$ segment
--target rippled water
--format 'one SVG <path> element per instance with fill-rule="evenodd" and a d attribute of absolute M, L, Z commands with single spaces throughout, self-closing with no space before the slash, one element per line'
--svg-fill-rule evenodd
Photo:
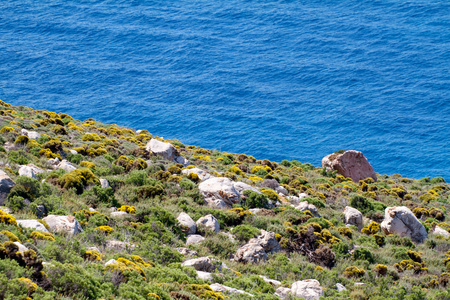
<path fill-rule="evenodd" d="M 449 155 L 450 137 L 450 5 L 448 1 L 353 0 L 349 1 L 213 1 L 209 0 L 187 1 L 46 1 L 2 0 L 0 7 L 0 98 L 9 103 L 66 112 L 79 119 L 92 117 L 101 121 L 143 129 L 166 138 L 177 138 L 185 143 L 231 152 L 244 153 L 273 160 L 294 159 L 319 165 L 322 157 L 339 149 L 362 150 L 377 172 L 387 174 L 400 173 L 407 177 L 443 176 L 450 181 Z"/>

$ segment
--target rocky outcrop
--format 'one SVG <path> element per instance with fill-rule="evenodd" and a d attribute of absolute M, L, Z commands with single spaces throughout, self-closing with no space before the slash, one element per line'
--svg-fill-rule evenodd
<path fill-rule="evenodd" d="M 4 171 L 0 170 L 0 205 L 4 205 L 4 201 L 7 197 L 11 189 L 15 184 L 13 181 Z"/>
<path fill-rule="evenodd" d="M 285 299 L 289 297 L 291 293 L 291 289 L 286 287 L 278 287 L 276 290 L 275 295 L 282 299 Z"/>
<path fill-rule="evenodd" d="M 236 190 L 240 195 L 242 198 L 244 191 L 249 190 L 256 192 L 256 193 L 261 194 L 257 189 L 250 185 L 242 182 L 233 182 L 233 185 Z"/>
<path fill-rule="evenodd" d="M 233 181 L 228 178 L 224 177 L 215 177 L 204 181 L 200 183 L 198 187 L 201 194 L 205 197 L 205 201 L 212 206 L 220 208 L 227 208 L 232 207 L 233 204 L 239 204 L 241 199 L 239 192 L 235 189 Z"/>
<path fill-rule="evenodd" d="M 203 240 L 204 242 L 204 237 L 200 236 L 202 235 L 195 234 L 191 234 L 190 236 L 189 234 L 186 240 L 186 245 L 197 244 L 202 242 Z"/>
<path fill-rule="evenodd" d="M 299 281 L 293 283 L 291 289 L 291 293 L 296 297 L 303 298 L 307 300 L 315 299 L 319 299 L 323 294 L 323 291 L 320 285 L 319 281 L 318 281 L 314 279 L 309 279 L 305 280 Z"/>
<path fill-rule="evenodd" d="M 183 231 L 189 235 L 190 234 L 195 234 L 197 230 L 197 225 L 189 215 L 183 212 L 181 212 L 177 218 L 178 222 L 184 227 Z"/>
<path fill-rule="evenodd" d="M 322 159 L 322 167 L 329 171 L 336 171 L 342 176 L 351 178 L 355 182 L 359 182 L 359 180 L 363 180 L 370 177 L 375 181 L 377 181 L 377 177 L 373 168 L 368 161 L 360 151 L 348 150 L 341 154 L 335 153 L 331 154 L 327 156 Z"/>
<path fill-rule="evenodd" d="M 25 176 L 31 178 L 37 179 L 37 178 L 33 169 L 30 167 L 26 165 L 22 165 L 19 169 L 19 171 L 18 171 L 20 176 Z"/>
<path fill-rule="evenodd" d="M 346 206 L 344 210 L 344 221 L 346 225 L 352 225 L 356 226 L 360 231 L 363 227 L 363 217 L 362 213 L 358 210 L 352 207 L 348 206 Z"/>
<path fill-rule="evenodd" d="M 399 206 L 397 207 L 389 207 L 385 209 L 385 219 L 381 224 L 381 228 L 388 234 L 397 234 L 402 237 L 409 237 L 414 242 L 418 243 L 422 243 L 427 237 L 427 233 L 425 228 L 415 216 L 410 209 L 404 206 Z"/>
<path fill-rule="evenodd" d="M 210 288 L 215 292 L 219 292 L 227 295 L 240 294 L 244 294 L 253 297 L 253 295 L 246 292 L 242 290 L 237 289 L 226 286 L 216 283 L 212 284 L 211 283 Z"/>
<path fill-rule="evenodd" d="M 25 228 L 31 228 L 31 229 L 40 231 L 44 232 L 48 232 L 48 231 L 44 225 L 38 221 L 29 219 L 30 220 L 16 220 L 17 224 Z"/>
<path fill-rule="evenodd" d="M 37 139 L 41 137 L 41 136 L 38 132 L 34 131 L 29 131 L 25 129 L 22 129 L 21 132 L 21 134 L 26 136 L 30 139 Z"/>
<path fill-rule="evenodd" d="M 187 175 L 193 173 L 197 175 L 201 181 L 204 181 L 209 179 L 213 177 L 212 175 L 201 169 L 197 168 L 189 168 L 191 169 L 186 169 L 182 170 L 182 174 Z"/>
<path fill-rule="evenodd" d="M 182 266 L 195 268 L 198 271 L 209 272 L 213 272 L 216 268 L 216 267 L 210 257 L 201 257 L 200 258 L 192 259 L 186 261 L 182 263 Z"/>
<path fill-rule="evenodd" d="M 67 216 L 49 215 L 46 217 L 42 219 L 47 223 L 50 228 L 51 232 L 66 233 L 70 235 L 72 235 L 83 232 L 83 230 L 81 226 L 74 216 L 69 215 Z"/>
<path fill-rule="evenodd" d="M 281 282 L 280 281 L 268 278 L 266 276 L 260 275 L 259 276 L 266 282 L 272 284 L 272 285 L 277 286 L 281 285 Z"/>
<path fill-rule="evenodd" d="M 147 143 L 146 148 L 146 150 L 159 156 L 162 156 L 164 159 L 179 163 L 185 166 L 186 166 L 190 163 L 182 156 L 181 156 L 177 150 L 172 144 L 160 141 L 156 139 L 152 139 Z"/>
<path fill-rule="evenodd" d="M 317 209 L 314 204 L 310 204 L 306 201 L 302 201 L 304 202 L 298 203 L 300 204 L 296 207 L 295 208 L 302 211 L 310 211 L 314 217 L 321 217 Z"/>
<path fill-rule="evenodd" d="M 62 169 L 66 171 L 66 172 L 70 172 L 78 168 L 72 165 L 69 161 L 65 160 L 62 160 L 56 167 L 56 169 Z"/>
<path fill-rule="evenodd" d="M 197 228 L 204 228 L 208 230 L 215 231 L 213 232 L 218 233 L 220 229 L 220 225 L 218 221 L 213 215 L 209 214 L 197 220 L 196 224 L 197 226 Z"/>
<path fill-rule="evenodd" d="M 252 263 L 256 263 L 259 261 L 268 259 L 267 258 L 267 253 L 265 252 L 263 247 L 256 243 L 248 243 L 238 249 L 235 255 L 234 260 L 238 262 Z"/>
<path fill-rule="evenodd" d="M 255 238 L 250 239 L 249 244 L 254 243 L 259 245 L 263 248 L 266 253 L 275 253 L 281 251 L 281 247 L 276 238 L 274 232 L 268 232 L 264 230 L 261 230 L 261 234 L 259 235 Z"/>

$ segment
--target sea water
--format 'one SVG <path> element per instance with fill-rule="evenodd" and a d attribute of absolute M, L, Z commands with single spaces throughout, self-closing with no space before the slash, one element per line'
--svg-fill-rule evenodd
<path fill-rule="evenodd" d="M 377 172 L 384 174 L 398 173 L 408 177 L 441 176 L 450 180 L 450 11 L 450 1 L 351 0 L 259 1 L 228 0 L 124 1 L 1 0 L 0 8 L 0 99 L 12 104 L 68 113 L 78 119 L 94 118 L 105 123 L 115 123 L 137 129 L 148 129 L 153 135 L 178 139 L 184 143 L 235 153 L 244 153 L 276 161 L 294 159 L 319 165 L 323 156 L 341 149 L 354 149 L 362 151 Z"/>

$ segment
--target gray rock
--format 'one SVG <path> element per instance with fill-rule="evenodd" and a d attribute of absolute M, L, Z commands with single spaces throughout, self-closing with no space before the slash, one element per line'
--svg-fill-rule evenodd
<path fill-rule="evenodd" d="M 240 195 L 238 191 L 234 187 L 234 182 L 229 179 L 225 177 L 215 177 L 204 181 L 198 185 L 199 190 L 205 198 L 207 202 L 215 206 L 224 202 L 228 207 L 232 207 L 233 204 L 240 204 Z M 219 199 L 219 203 L 215 202 Z"/>
<path fill-rule="evenodd" d="M 83 232 L 83 230 L 81 226 L 74 216 L 69 215 L 67 216 L 50 215 L 42 219 L 48 224 L 48 225 L 53 233 L 57 232 L 60 233 L 66 233 L 70 235 L 72 235 Z"/>
<path fill-rule="evenodd" d="M 261 234 L 259 235 L 255 238 L 250 239 L 249 244 L 254 243 L 258 244 L 263 248 L 266 253 L 275 253 L 281 251 L 281 247 L 276 238 L 274 232 L 268 232 L 264 230 L 261 230 Z"/>
<path fill-rule="evenodd" d="M 110 215 L 113 218 L 121 218 L 126 216 L 129 215 L 127 212 L 121 211 L 113 211 L 115 212 L 111 212 Z"/>
<path fill-rule="evenodd" d="M 342 176 L 351 178 L 354 182 L 358 182 L 365 179 L 370 177 L 375 181 L 377 181 L 377 177 L 373 168 L 368 161 L 360 151 L 348 150 L 341 154 L 333 153 L 327 156 L 322 159 L 322 167 L 329 171 L 335 170 Z"/>
<path fill-rule="evenodd" d="M 267 258 L 267 254 L 261 246 L 257 243 L 248 243 L 238 249 L 235 255 L 234 260 L 238 262 L 251 263 L 256 263 L 262 260 L 266 260 Z"/>
<path fill-rule="evenodd" d="M 69 150 L 71 154 L 76 155 L 79 153 L 75 150 L 71 149 Z"/>
<path fill-rule="evenodd" d="M 200 271 L 197 270 L 196 273 L 197 273 L 197 277 L 202 280 L 209 281 L 211 281 L 213 278 L 212 274 L 208 272 Z"/>
<path fill-rule="evenodd" d="M 292 293 L 295 297 L 304 298 L 307 300 L 314 299 L 318 299 L 323 295 L 323 291 L 320 285 L 319 281 L 318 281 L 314 279 L 309 279 L 305 280 L 299 281 L 293 283 L 291 289 Z"/>
<path fill-rule="evenodd" d="M 147 151 L 151 152 L 155 154 L 163 157 L 164 159 L 183 164 L 186 167 L 189 163 L 185 158 L 180 155 L 176 149 L 172 144 L 160 141 L 156 139 L 152 139 L 147 143 L 146 147 Z"/>
<path fill-rule="evenodd" d="M 0 205 L 4 205 L 4 201 L 7 197 L 11 189 L 15 184 L 11 178 L 2 170 L 0 170 Z"/>
<path fill-rule="evenodd" d="M 18 252 L 22 252 L 22 253 L 30 249 L 28 249 L 28 248 L 19 242 L 14 242 L 14 244 L 16 244 L 19 248 Z"/>
<path fill-rule="evenodd" d="M 213 215 L 209 214 L 197 220 L 196 224 L 197 226 L 197 228 L 202 227 L 203 227 L 210 230 L 216 232 L 214 233 L 218 233 L 220 229 L 220 225 L 218 221 Z"/>
<path fill-rule="evenodd" d="M 182 212 L 178 215 L 177 219 L 180 224 L 180 225 L 185 226 L 185 227 L 187 231 L 185 231 L 188 235 L 191 234 L 195 234 L 197 230 L 197 225 L 189 215 L 183 212 Z"/>
<path fill-rule="evenodd" d="M 277 286 L 281 285 L 281 282 L 276 280 L 270 279 L 262 275 L 259 275 L 264 281 L 271 284 L 275 286 Z"/>
<path fill-rule="evenodd" d="M 191 234 L 190 236 L 189 234 L 186 240 L 186 245 L 197 244 L 203 241 L 204 239 L 205 238 L 200 235 L 196 234 Z"/>
<path fill-rule="evenodd" d="M 242 182 L 234 182 L 233 185 L 236 190 L 240 195 L 242 198 L 244 191 L 249 190 L 253 191 L 259 194 L 261 194 L 261 192 L 257 189 L 250 185 Z"/>
<path fill-rule="evenodd" d="M 299 204 L 296 208 L 297 209 L 302 211 L 306 211 L 307 210 L 311 212 L 314 217 L 321 217 L 317 209 L 314 204 L 309 204 L 308 201 L 304 201 L 300 203 Z"/>
<path fill-rule="evenodd" d="M 59 158 L 55 157 L 57 158 L 49 159 L 48 158 L 48 163 L 53 166 L 55 166 L 59 164 L 60 162 Z"/>
<path fill-rule="evenodd" d="M 284 196 L 287 196 L 288 195 L 288 191 L 284 187 L 280 185 L 281 186 L 279 186 L 274 190 L 279 194 L 280 194 Z"/>
<path fill-rule="evenodd" d="M 362 213 L 358 210 L 352 207 L 348 206 L 346 206 L 344 210 L 344 221 L 346 225 L 352 225 L 356 226 L 360 231 L 363 227 L 363 217 Z"/>
<path fill-rule="evenodd" d="M 348 290 L 346 289 L 342 284 L 338 283 L 336 283 L 336 289 L 340 292 Z"/>
<path fill-rule="evenodd" d="M 30 167 L 26 165 L 22 165 L 19 169 L 19 175 L 21 176 L 25 176 L 31 178 L 37 179 L 36 174 L 35 176 L 34 170 Z"/>
<path fill-rule="evenodd" d="M 450 233 L 444 229 L 438 226 L 435 226 L 434 230 L 432 232 L 433 235 L 440 235 L 446 237 L 444 238 L 448 238 L 450 235 Z"/>
<path fill-rule="evenodd" d="M 253 208 L 248 210 L 253 214 L 257 214 L 262 210 L 259 208 Z"/>
<path fill-rule="evenodd" d="M 38 205 L 37 204 L 36 211 L 37 216 L 39 219 L 43 217 L 45 212 L 46 211 L 44 206 L 42 205 Z"/>
<path fill-rule="evenodd" d="M 25 129 L 22 129 L 21 131 L 22 135 L 26 135 L 29 139 L 37 139 L 41 137 L 41 136 L 38 132 L 34 131 L 29 131 Z"/>
<path fill-rule="evenodd" d="M 195 268 L 198 271 L 209 272 L 213 272 L 217 268 L 216 267 L 210 257 L 201 257 L 200 258 L 192 259 L 186 261 L 182 263 L 182 266 Z"/>
<path fill-rule="evenodd" d="M 415 216 L 410 209 L 404 206 L 399 206 L 395 207 L 387 207 L 385 210 L 385 219 L 381 224 L 381 228 L 388 234 L 397 234 L 402 237 L 409 237 L 414 242 L 418 243 L 422 243 L 428 236 L 425 228 Z"/>
<path fill-rule="evenodd" d="M 182 174 L 187 175 L 191 174 L 192 173 L 197 174 L 197 175 L 201 181 L 204 181 L 209 179 L 213 177 L 212 175 L 201 169 L 197 168 L 189 168 L 191 169 L 186 169 L 182 170 Z"/>
<path fill-rule="evenodd" d="M 253 295 L 246 292 L 242 290 L 237 289 L 226 286 L 216 283 L 212 284 L 211 283 L 210 288 L 215 292 L 219 292 L 223 293 L 227 295 L 240 294 L 244 294 L 253 297 Z"/>
<path fill-rule="evenodd" d="M 31 228 L 31 229 L 40 231 L 44 232 L 48 232 L 48 231 L 45 226 L 41 223 L 39 221 L 35 220 L 27 219 L 29 220 L 16 220 L 17 224 L 25 228 Z"/>
<path fill-rule="evenodd" d="M 111 249 L 119 251 L 128 250 L 134 250 L 136 247 L 136 245 L 129 243 L 124 242 L 115 240 L 109 240 L 105 242 L 105 248 L 107 249 Z"/>
<path fill-rule="evenodd" d="M 198 252 L 184 247 L 180 247 L 176 248 L 179 253 L 186 256 L 197 256 L 198 254 Z"/>
<path fill-rule="evenodd" d="M 285 299 L 289 297 L 290 296 L 292 291 L 291 290 L 290 288 L 282 287 L 278 287 L 276 290 L 275 295 L 281 298 L 281 299 Z"/>
<path fill-rule="evenodd" d="M 62 169 L 66 171 L 66 172 L 70 172 L 77 169 L 76 167 L 72 165 L 69 161 L 65 160 L 61 161 L 56 168 L 58 169 Z"/>
<path fill-rule="evenodd" d="M 113 259 L 110 259 L 109 261 L 105 263 L 105 267 L 106 266 L 113 264 L 117 264 L 118 263 L 117 260 Z"/>
<path fill-rule="evenodd" d="M 109 182 L 105 179 L 101 178 L 100 181 L 101 186 L 102 188 L 106 188 L 110 187 Z"/>

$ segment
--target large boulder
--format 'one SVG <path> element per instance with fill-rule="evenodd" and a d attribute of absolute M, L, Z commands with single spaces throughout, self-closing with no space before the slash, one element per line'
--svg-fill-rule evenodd
<path fill-rule="evenodd" d="M 178 222 L 183 226 L 184 226 L 186 230 L 185 233 L 190 234 L 195 234 L 197 230 L 197 225 L 189 215 L 183 212 L 181 212 L 177 218 Z"/>
<path fill-rule="evenodd" d="M 410 209 L 404 206 L 398 206 L 396 207 L 387 207 L 385 210 L 385 219 L 381 224 L 381 228 L 388 234 L 397 234 L 402 237 L 409 237 L 413 242 L 420 243 L 424 241 L 428 237 L 427 232 L 425 228 L 415 216 Z"/>
<path fill-rule="evenodd" d="M 206 202 L 211 205 L 219 208 L 226 207 L 228 208 L 240 203 L 240 196 L 239 192 L 235 189 L 233 181 L 228 178 L 224 177 L 215 177 L 204 181 L 198 185 L 199 190 L 205 198 Z"/>
<path fill-rule="evenodd" d="M 197 175 L 201 181 L 204 181 L 209 179 L 213 177 L 212 175 L 205 171 L 199 168 L 189 168 L 191 169 L 186 169 L 182 170 L 182 174 L 187 175 L 193 173 Z"/>
<path fill-rule="evenodd" d="M 48 225 L 53 233 L 57 232 L 60 233 L 66 233 L 70 235 L 72 235 L 83 232 L 83 230 L 81 226 L 74 216 L 69 215 L 67 216 L 49 215 L 43 219 Z"/>
<path fill-rule="evenodd" d="M 26 165 L 22 165 L 19 169 L 19 171 L 18 171 L 20 176 L 25 176 L 31 178 L 37 179 L 37 178 L 33 169 L 30 167 Z"/>
<path fill-rule="evenodd" d="M 63 160 L 57 165 L 56 169 L 62 169 L 66 171 L 66 172 L 70 172 L 78 168 L 72 165 L 69 161 L 65 160 Z"/>
<path fill-rule="evenodd" d="M 356 226 L 360 231 L 363 227 L 363 217 L 362 213 L 358 210 L 352 207 L 348 206 L 346 206 L 344 210 L 344 221 L 346 225 L 352 225 Z"/>
<path fill-rule="evenodd" d="M 205 238 L 203 236 L 196 234 L 191 234 L 190 236 L 189 234 L 186 240 L 186 245 L 197 244 L 203 242 Z"/>
<path fill-rule="evenodd" d="M 308 201 L 304 201 L 300 203 L 299 204 L 296 208 L 295 206 L 295 208 L 302 211 L 306 211 L 306 210 L 311 212 L 314 217 L 321 217 L 317 209 L 314 204 L 309 204 Z"/>
<path fill-rule="evenodd" d="M 200 257 L 200 258 L 192 259 L 186 261 L 182 263 L 182 266 L 191 267 L 195 268 L 198 271 L 209 272 L 213 272 L 216 268 L 216 267 L 210 257 Z"/>
<path fill-rule="evenodd" d="M 259 235 L 255 238 L 250 239 L 249 244 L 250 244 L 254 243 L 259 245 L 263 248 L 266 253 L 275 253 L 281 251 L 281 247 L 276 238 L 274 232 L 268 232 L 264 230 L 261 230 L 261 234 Z"/>
<path fill-rule="evenodd" d="M 318 299 L 323 295 L 323 291 L 320 285 L 319 281 L 318 281 L 314 279 L 309 279 L 305 280 L 299 281 L 293 283 L 291 289 L 291 293 L 296 297 L 303 298 L 307 300 L 314 299 Z"/>
<path fill-rule="evenodd" d="M 209 214 L 197 220 L 196 224 L 198 229 L 202 227 L 209 230 L 213 231 L 216 233 L 218 233 L 220 229 L 220 225 L 218 221 L 213 215 Z"/>
<path fill-rule="evenodd" d="M 172 144 L 160 141 L 156 139 L 152 139 L 147 143 L 146 148 L 146 150 L 164 158 L 164 159 L 183 164 L 185 166 L 189 164 L 189 163 L 185 158 L 181 156 L 177 150 Z"/>
<path fill-rule="evenodd" d="M 375 181 L 377 181 L 377 177 L 373 168 L 368 161 L 360 151 L 348 150 L 341 154 L 335 153 L 331 154 L 327 156 L 322 159 L 322 167 L 326 168 L 327 171 L 336 171 L 342 176 L 351 178 L 355 182 L 359 182 L 359 180 L 363 180 L 370 177 Z"/>
<path fill-rule="evenodd" d="M 4 201 L 7 197 L 11 189 L 15 184 L 13 181 L 4 171 L 0 170 L 0 205 L 4 205 Z"/>
<path fill-rule="evenodd" d="M 48 231 L 45 226 L 41 223 L 39 221 L 35 220 L 27 219 L 29 220 L 16 220 L 17 224 L 25 228 L 31 228 L 31 229 L 40 231 L 44 232 L 48 232 Z"/>
<path fill-rule="evenodd" d="M 256 263 L 259 261 L 268 259 L 267 258 L 267 254 L 262 246 L 261 246 L 257 243 L 248 243 L 238 249 L 235 255 L 234 260 L 238 262 L 252 263 Z"/>
<path fill-rule="evenodd" d="M 41 137 L 41 136 L 38 132 L 34 131 L 29 131 L 25 129 L 22 129 L 21 131 L 22 135 L 24 135 L 28 137 L 30 139 L 37 139 Z"/>

